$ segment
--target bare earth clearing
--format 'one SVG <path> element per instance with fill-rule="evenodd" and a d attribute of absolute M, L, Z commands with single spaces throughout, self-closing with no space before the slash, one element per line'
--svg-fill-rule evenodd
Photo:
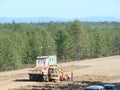
<path fill-rule="evenodd" d="M 76 84 L 76 87 L 80 86 L 84 86 L 92 84 L 96 84 L 113 83 L 120 84 L 120 56 L 113 56 L 111 57 L 99 58 L 95 59 L 79 61 L 70 62 L 64 63 L 60 63 L 59 66 L 61 69 L 62 67 L 64 71 L 69 72 L 72 70 L 73 70 L 74 74 L 75 77 L 73 82 L 55 82 L 57 83 L 51 82 L 32 82 L 28 80 L 28 72 L 30 68 L 26 69 L 19 70 L 6 72 L 0 72 L 0 90 L 5 90 L 12 89 L 16 90 L 18 88 L 22 88 L 18 90 L 22 90 L 24 86 L 24 90 L 33 89 L 41 87 L 39 86 L 46 87 L 58 87 L 60 88 L 56 90 L 63 90 L 63 87 L 61 86 L 68 87 L 74 87 Z M 73 90 L 75 89 L 70 89 Z M 41 90 L 40 88 L 39 90 Z M 26 88 L 28 89 L 25 89 Z"/>

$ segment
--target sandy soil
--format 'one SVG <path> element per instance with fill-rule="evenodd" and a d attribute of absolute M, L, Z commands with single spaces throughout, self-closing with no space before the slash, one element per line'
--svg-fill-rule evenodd
<path fill-rule="evenodd" d="M 2 90 L 6 90 L 15 88 L 15 90 L 16 90 L 16 88 L 22 87 L 26 86 L 30 88 L 31 86 L 37 88 L 35 87 L 42 86 L 47 86 L 55 84 L 55 86 L 59 86 L 65 84 L 63 85 L 71 86 L 72 84 L 72 88 L 75 83 L 78 85 L 83 85 L 83 86 L 87 84 L 106 83 L 110 82 L 111 83 L 115 83 L 120 84 L 120 56 L 114 56 L 110 57 L 100 58 L 95 59 L 79 61 L 70 62 L 62 63 L 58 64 L 60 68 L 61 68 L 66 72 L 74 71 L 74 77 L 75 77 L 73 82 L 59 82 L 55 83 L 51 82 L 52 83 L 48 82 L 32 82 L 28 80 L 28 73 L 30 68 L 20 70 L 5 72 L 0 72 L 0 89 Z"/>

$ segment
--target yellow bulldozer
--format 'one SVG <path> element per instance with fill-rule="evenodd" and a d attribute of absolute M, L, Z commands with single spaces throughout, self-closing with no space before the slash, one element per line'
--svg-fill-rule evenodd
<path fill-rule="evenodd" d="M 29 80 L 34 81 L 41 81 L 39 82 L 48 81 L 46 82 L 51 81 L 66 81 L 70 80 L 72 75 L 70 73 L 66 73 L 61 69 L 58 68 L 57 62 L 57 58 L 54 54 L 54 56 L 38 56 L 37 58 L 35 67 L 31 68 L 29 71 Z"/>
<path fill-rule="evenodd" d="M 57 58 L 54 54 L 54 56 L 38 56 L 37 59 L 35 67 L 30 70 L 29 71 L 29 80 L 36 81 L 42 81 L 40 82 L 45 81 L 55 81 L 59 80 L 58 66 L 57 63 Z"/>

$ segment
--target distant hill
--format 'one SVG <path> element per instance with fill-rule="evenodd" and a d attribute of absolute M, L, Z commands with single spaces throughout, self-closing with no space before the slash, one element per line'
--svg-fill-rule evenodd
<path fill-rule="evenodd" d="M 55 22 L 65 22 L 72 21 L 76 19 L 77 19 L 84 22 L 104 22 L 105 21 L 110 22 L 114 21 L 115 22 L 120 22 L 120 19 L 119 18 L 111 17 L 90 17 L 76 18 L 71 18 L 67 19 L 69 18 L 65 19 L 67 18 L 62 18 L 48 17 L 27 17 L 23 18 L 15 17 L 16 18 L 10 17 L 0 17 L 0 23 L 11 23 L 13 20 L 18 23 L 27 23 L 34 22 L 32 23 L 43 22 L 48 22 L 52 21 Z"/>
<path fill-rule="evenodd" d="M 120 22 L 120 18 L 118 18 L 107 16 L 109 17 L 92 17 L 80 18 L 78 19 L 81 21 L 94 22 L 105 22 L 103 21 L 112 22 Z"/>

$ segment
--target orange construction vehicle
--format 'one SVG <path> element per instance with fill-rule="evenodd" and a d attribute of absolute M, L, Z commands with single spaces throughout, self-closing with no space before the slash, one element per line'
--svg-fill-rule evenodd
<path fill-rule="evenodd" d="M 60 81 L 73 81 L 73 71 L 72 71 L 69 73 L 60 72 Z"/>

